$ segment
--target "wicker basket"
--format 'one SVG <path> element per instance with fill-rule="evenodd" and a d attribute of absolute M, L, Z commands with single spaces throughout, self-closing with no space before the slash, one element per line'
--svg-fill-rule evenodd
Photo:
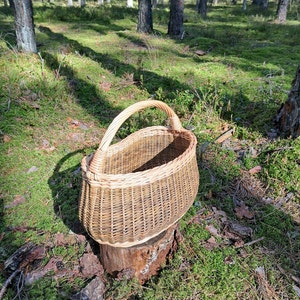
<path fill-rule="evenodd" d="M 196 137 L 190 131 L 183 129 L 180 120 L 170 107 L 161 101 L 151 100 L 145 100 L 132 105 L 119 114 L 110 125 L 94 155 L 82 158 L 82 187 L 79 208 L 79 217 L 83 225 L 91 237 L 99 243 L 119 247 L 128 247 L 143 243 L 166 230 L 183 216 L 192 204 L 197 194 L 199 182 L 199 175 L 196 158 Z M 117 131 L 126 119 L 134 113 L 148 107 L 155 107 L 161 109 L 168 115 L 171 127 L 157 126 L 148 127 L 135 132 L 116 144 L 110 145 Z"/>

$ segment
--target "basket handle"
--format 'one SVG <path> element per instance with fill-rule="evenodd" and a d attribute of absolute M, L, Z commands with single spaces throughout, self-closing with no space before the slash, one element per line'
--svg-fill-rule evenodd
<path fill-rule="evenodd" d="M 107 150 L 113 139 L 116 133 L 121 126 L 130 116 L 139 111 L 149 107 L 155 107 L 160 109 L 165 112 L 168 116 L 170 123 L 172 129 L 179 131 L 183 128 L 181 123 L 178 117 L 172 109 L 168 105 L 161 101 L 155 100 L 145 100 L 136 103 L 130 106 L 120 113 L 112 122 L 109 126 L 103 138 L 102 139 L 100 144 L 94 155 L 90 164 L 90 171 L 94 173 L 101 169 L 100 164 L 101 159 L 100 157 L 102 152 Z"/>

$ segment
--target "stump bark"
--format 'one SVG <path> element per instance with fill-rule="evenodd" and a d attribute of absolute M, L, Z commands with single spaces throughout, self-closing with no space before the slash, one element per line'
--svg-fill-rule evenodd
<path fill-rule="evenodd" d="M 280 136 L 285 138 L 290 137 L 295 138 L 300 136 L 300 64 L 297 69 L 295 77 L 292 83 L 291 89 L 289 93 L 287 101 L 282 105 L 275 119 L 278 130 Z"/>
<path fill-rule="evenodd" d="M 152 276 L 157 274 L 162 265 L 166 263 L 167 259 L 176 251 L 178 244 L 182 238 L 180 233 L 178 224 L 175 224 L 167 230 L 156 237 L 142 244 L 126 248 L 119 248 L 100 244 L 100 261 L 106 272 L 107 272 L 115 277 L 121 278 L 125 276 L 127 278 L 137 278 L 141 284 L 145 283 Z"/>

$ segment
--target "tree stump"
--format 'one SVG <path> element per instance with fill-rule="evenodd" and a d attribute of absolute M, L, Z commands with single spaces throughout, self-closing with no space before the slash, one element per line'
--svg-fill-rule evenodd
<path fill-rule="evenodd" d="M 114 276 L 130 278 L 137 278 L 141 284 L 145 283 L 151 276 L 156 275 L 162 265 L 166 263 L 167 259 L 176 251 L 178 244 L 182 238 L 178 228 L 179 224 L 175 224 L 159 235 L 142 244 L 126 248 L 121 248 L 100 244 L 100 260 L 106 272 Z"/>
<path fill-rule="evenodd" d="M 287 101 L 282 105 L 275 119 L 276 124 L 278 128 L 279 134 L 280 136 L 285 138 L 290 136 L 293 138 L 300 136 L 300 64 L 297 69 L 295 77 L 292 83 L 291 89 L 289 93 Z"/>

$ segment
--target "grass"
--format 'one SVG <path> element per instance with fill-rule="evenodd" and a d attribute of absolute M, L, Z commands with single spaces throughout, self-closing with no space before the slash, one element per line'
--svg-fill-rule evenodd
<path fill-rule="evenodd" d="M 28 241 L 47 246 L 58 232 L 68 236 L 78 227 L 77 200 L 80 188 L 80 162 L 83 155 L 94 151 L 111 121 L 121 111 L 132 103 L 152 97 L 167 103 L 176 111 L 185 127 L 192 128 L 198 139 L 198 157 L 200 177 L 199 193 L 187 215 L 180 221 L 183 240 L 173 259 L 167 262 L 158 275 L 142 286 L 134 280 L 113 280 L 107 276 L 106 299 L 268 299 L 298 299 L 294 286 L 299 286 L 300 270 L 299 260 L 300 246 L 299 224 L 300 186 L 300 170 L 299 165 L 300 139 L 272 139 L 273 118 L 286 98 L 300 58 L 298 3 L 292 2 L 285 26 L 273 23 L 277 4 L 271 1 L 266 12 L 250 5 L 245 12 L 239 7 L 220 2 L 218 6 L 209 6 L 207 20 L 202 20 L 191 3 L 186 3 L 184 24 L 186 35 L 182 41 L 167 37 L 168 9 L 162 6 L 153 11 L 155 32 L 149 36 L 136 33 L 137 8 L 128 9 L 113 1 L 111 5 L 97 7 L 90 3 L 84 8 L 67 8 L 61 3 L 34 3 L 36 34 L 40 55 L 30 56 L 16 52 L 13 26 L 13 14 L 8 8 L 0 7 L 0 23 L 3 30 L 0 37 L 0 163 L 1 167 L 0 188 L 1 229 L 0 238 L 0 265 L 2 269 L 5 261 L 12 253 Z M 50 274 L 22 290 L 24 297 L 40 299 L 66 299 L 84 287 L 91 278 L 52 278 Z M 140 128 L 154 124 L 164 124 L 164 115 L 148 110 L 143 114 L 136 114 L 122 126 L 116 138 L 120 139 Z M 46 265 L 53 256 L 60 256 L 70 269 L 79 261 L 84 251 L 83 246 L 70 244 L 66 247 L 48 246 L 47 255 L 39 264 Z M 242 238 L 246 246 L 238 247 L 239 237 L 229 237 L 229 226 L 234 221 L 253 233 Z M 235 129 L 234 135 L 221 144 L 213 142 L 219 135 L 231 128 Z M 252 218 L 238 217 L 237 210 L 244 204 L 253 214 Z M 5 293 L 5 299 L 11 299 L 17 294 L 13 285 Z M 194 50 L 206 50 L 212 46 L 212 51 L 204 56 L 197 56 Z M 249 170 L 259 165 L 262 171 L 250 176 Z M 215 237 L 208 229 L 212 226 L 219 232 Z M 263 267 L 266 275 L 262 278 L 258 267 Z M 0 277 L 1 285 L 7 279 L 3 272 Z M 261 238 L 260 242 L 246 245 Z M 211 237 L 216 239 L 213 247 Z"/>

